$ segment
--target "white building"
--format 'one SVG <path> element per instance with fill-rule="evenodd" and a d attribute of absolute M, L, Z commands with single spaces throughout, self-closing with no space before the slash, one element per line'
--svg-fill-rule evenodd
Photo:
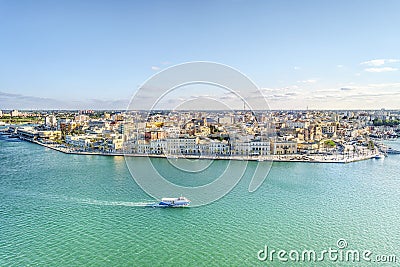
<path fill-rule="evenodd" d="M 289 128 L 295 129 L 298 128 L 303 128 L 303 129 L 308 127 L 309 126 L 309 122 L 305 121 L 289 121 L 285 122 L 286 127 Z"/>
<path fill-rule="evenodd" d="M 150 143 L 144 140 L 138 140 L 137 143 L 137 153 L 142 154 L 149 154 L 150 152 Z"/>
<path fill-rule="evenodd" d="M 239 155 L 246 156 L 250 154 L 250 142 L 246 141 L 236 141 L 238 142 L 234 142 L 232 146 L 232 152 L 231 150 L 232 155 Z"/>
<path fill-rule="evenodd" d="M 178 138 L 180 134 L 180 128 L 178 127 L 173 126 L 171 127 L 165 127 L 165 130 L 167 134 L 168 139 L 169 138 Z"/>
<path fill-rule="evenodd" d="M 250 142 L 250 154 L 253 155 L 262 156 L 269 155 L 270 153 L 270 142 L 266 141 L 254 140 Z"/>
<path fill-rule="evenodd" d="M 167 143 L 166 139 L 155 139 L 150 141 L 150 153 L 155 154 L 164 154 L 166 150 L 167 144 Z"/>
<path fill-rule="evenodd" d="M 166 143 L 166 149 L 165 153 L 168 154 L 196 154 L 197 152 L 196 139 L 194 138 L 168 138 Z"/>
<path fill-rule="evenodd" d="M 45 119 L 45 125 L 48 126 L 53 127 L 57 126 L 57 121 L 56 116 L 52 115 L 48 115 L 50 116 L 46 116 Z"/>
<path fill-rule="evenodd" d="M 209 148 L 209 153 L 213 155 L 229 155 L 230 153 L 230 147 L 227 141 L 211 140 L 210 139 Z"/>
<path fill-rule="evenodd" d="M 77 136 L 67 135 L 65 137 L 65 143 L 69 144 L 76 147 L 89 147 L 91 142 L 90 139 L 91 139 L 90 136 L 85 136 L 81 135 Z"/>
<path fill-rule="evenodd" d="M 11 111 L 11 117 L 18 117 L 20 115 L 18 110 L 15 110 Z"/>

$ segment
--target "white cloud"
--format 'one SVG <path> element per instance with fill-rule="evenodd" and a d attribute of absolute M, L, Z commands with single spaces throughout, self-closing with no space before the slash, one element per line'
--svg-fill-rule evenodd
<path fill-rule="evenodd" d="M 374 66 L 381 66 L 385 64 L 385 60 L 383 59 L 374 59 L 376 60 L 371 60 L 360 63 L 361 65 Z"/>
<path fill-rule="evenodd" d="M 300 67 L 296 66 L 295 65 L 294 70 L 300 70 Z"/>
<path fill-rule="evenodd" d="M 315 79 L 309 79 L 305 80 L 298 81 L 296 82 L 301 83 L 312 84 L 317 82 L 317 80 Z"/>
<path fill-rule="evenodd" d="M 400 62 L 400 60 L 398 59 L 387 59 L 385 63 L 395 63 Z"/>
<path fill-rule="evenodd" d="M 160 67 L 156 66 L 152 66 L 151 69 L 155 71 L 160 70 Z"/>
<path fill-rule="evenodd" d="M 382 66 L 388 63 L 395 63 L 400 62 L 400 60 L 398 59 L 373 59 L 375 60 L 371 60 L 360 63 L 362 65 L 370 66 L 375 67 Z"/>
<path fill-rule="evenodd" d="M 295 90 L 285 90 L 285 88 L 263 88 L 263 92 L 272 109 L 304 109 L 307 105 L 317 109 L 377 109 L 382 107 L 395 109 L 399 109 L 400 86 L 400 82 L 386 83 L 376 83 L 364 84 L 350 83 L 337 85 L 325 88 L 309 88 L 305 85 Z"/>
<path fill-rule="evenodd" d="M 368 84 L 368 87 L 373 88 L 381 88 L 396 89 L 400 89 L 400 83 L 399 83 L 393 82 L 395 83 L 380 83 Z"/>
<path fill-rule="evenodd" d="M 397 68 L 389 67 L 378 67 L 374 68 L 366 68 L 365 71 L 370 72 L 376 73 L 385 72 L 397 71 L 398 70 Z"/>
<path fill-rule="evenodd" d="M 343 65 L 339 65 L 341 64 L 337 65 L 337 68 L 343 68 L 345 66 Z"/>

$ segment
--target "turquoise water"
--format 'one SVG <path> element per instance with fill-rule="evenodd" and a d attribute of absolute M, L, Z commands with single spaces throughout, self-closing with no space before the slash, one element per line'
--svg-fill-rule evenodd
<path fill-rule="evenodd" d="M 247 190 L 255 163 L 250 164 L 245 176 L 231 192 L 216 202 L 202 207 L 183 209 L 159 209 L 142 207 L 154 200 L 145 194 L 131 177 L 123 157 L 114 157 L 66 155 L 31 143 L 5 140 L 0 138 L 0 266 L 281 266 L 296 266 L 295 262 L 284 263 L 278 260 L 261 262 L 257 258 L 257 253 L 267 245 L 271 249 L 297 250 L 310 249 L 317 251 L 336 247 L 337 240 L 343 238 L 351 249 L 371 250 L 373 255 L 396 254 L 400 262 L 400 225 L 398 218 L 400 211 L 400 198 L 399 155 L 392 155 L 383 160 L 373 160 L 342 164 L 274 163 L 268 177 L 257 191 L 250 194 Z M 316 263 L 302 263 L 307 266 L 333 266 L 332 262 L 327 260 Z M 367 266 L 367 262 L 353 263 L 340 262 L 339 266 Z M 225 162 L 214 162 L 213 168 L 224 168 Z M 175 178 L 177 183 L 185 184 L 185 177 Z M 164 159 L 158 159 L 157 166 L 162 166 L 166 164 Z M 397 264 L 385 263 L 386 267 Z M 395 148 L 399 143 L 390 143 Z"/>

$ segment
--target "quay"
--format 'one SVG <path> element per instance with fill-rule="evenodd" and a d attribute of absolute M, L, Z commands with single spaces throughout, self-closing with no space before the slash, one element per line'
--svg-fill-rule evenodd
<path fill-rule="evenodd" d="M 80 151 L 62 147 L 57 145 L 47 144 L 34 140 L 22 139 L 45 147 L 53 150 L 67 154 L 86 155 L 109 156 L 143 157 L 175 159 L 192 159 L 215 160 L 234 160 L 241 161 L 274 162 L 294 162 L 317 163 L 342 163 L 342 164 L 372 159 L 377 155 L 371 154 L 353 157 L 343 157 L 343 155 L 337 156 L 329 155 L 309 155 L 307 156 L 298 154 L 286 155 L 270 155 L 262 157 L 247 156 L 220 156 L 204 155 L 200 156 L 192 155 L 175 155 L 171 157 L 161 154 L 146 154 L 134 153 L 112 152 L 102 152 Z"/>

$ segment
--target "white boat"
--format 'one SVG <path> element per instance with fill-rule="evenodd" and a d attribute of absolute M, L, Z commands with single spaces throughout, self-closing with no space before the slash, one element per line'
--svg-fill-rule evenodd
<path fill-rule="evenodd" d="M 375 159 L 384 159 L 385 157 L 385 155 L 383 154 L 378 154 L 373 157 Z"/>
<path fill-rule="evenodd" d="M 177 198 L 162 198 L 160 202 L 156 204 L 150 205 L 153 207 L 187 207 L 190 205 L 191 201 L 185 197 L 181 196 Z"/>

